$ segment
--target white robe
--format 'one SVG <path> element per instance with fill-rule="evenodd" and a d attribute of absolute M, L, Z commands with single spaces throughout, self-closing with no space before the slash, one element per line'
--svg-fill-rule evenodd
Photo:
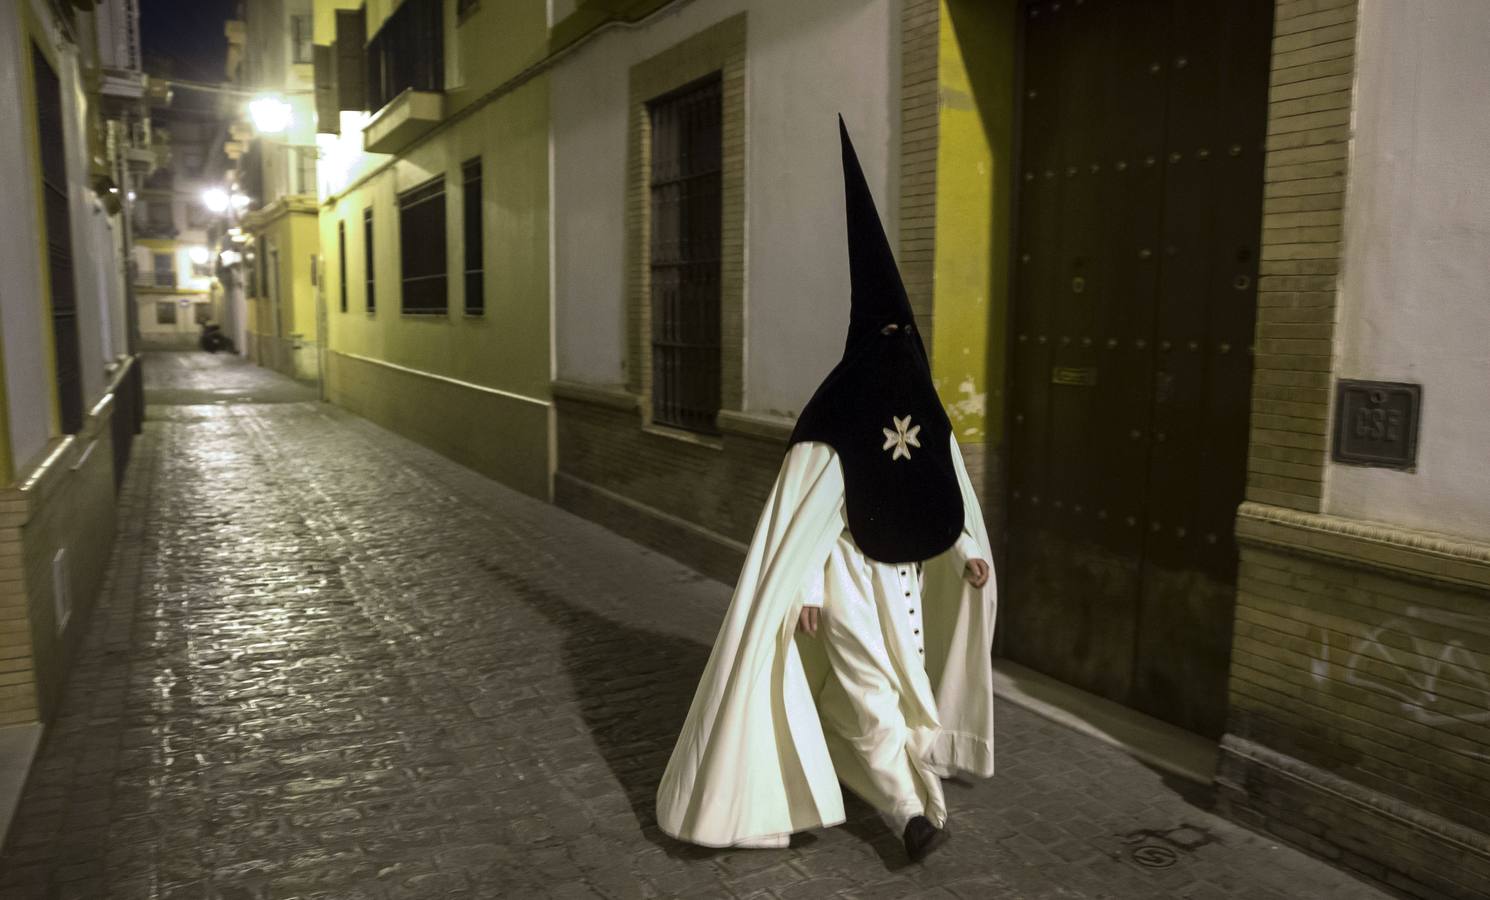
<path fill-rule="evenodd" d="M 845 819 L 839 779 L 852 787 L 868 780 L 854 754 L 831 753 L 816 705 L 830 669 L 820 641 L 795 633 L 805 588 L 824 565 L 844 528 L 842 469 L 831 446 L 803 441 L 790 449 L 757 525 L 733 597 L 658 790 L 658 826 L 672 837 L 707 846 L 783 846 L 792 832 L 839 824 Z M 961 770 L 987 778 L 993 774 L 993 696 L 990 658 L 996 609 L 994 578 L 978 589 L 964 579 L 961 555 L 948 551 L 926 562 L 923 572 L 925 679 L 907 677 L 917 645 L 896 616 L 881 616 L 886 647 L 894 664 L 913 759 L 927 778 Z M 966 530 L 985 560 L 992 559 L 979 507 L 954 437 L 952 455 L 964 501 Z"/>
<path fill-rule="evenodd" d="M 887 815 L 897 834 L 911 815 L 924 814 L 938 827 L 945 826 L 945 803 L 938 772 L 910 748 L 908 725 L 926 705 L 923 698 L 933 695 L 924 663 L 925 616 L 919 563 L 885 563 L 867 557 L 854 540 L 846 524 L 823 566 L 805 589 L 803 604 L 824 609 L 816 635 L 833 669 L 814 692 L 830 754 L 839 776 L 854 792 Z M 983 554 L 967 528 L 949 553 L 959 568 Z"/>

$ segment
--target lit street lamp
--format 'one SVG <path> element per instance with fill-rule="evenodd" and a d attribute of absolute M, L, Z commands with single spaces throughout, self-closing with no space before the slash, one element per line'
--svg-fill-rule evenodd
<path fill-rule="evenodd" d="M 229 204 L 229 195 L 224 189 L 215 187 L 204 190 L 201 198 L 203 203 L 209 211 L 215 214 L 221 214 L 227 211 Z"/>
<path fill-rule="evenodd" d="M 252 100 L 248 105 L 250 117 L 256 130 L 265 134 L 279 134 L 287 130 L 293 122 L 293 114 L 291 105 L 281 97 L 274 95 L 263 95 Z"/>

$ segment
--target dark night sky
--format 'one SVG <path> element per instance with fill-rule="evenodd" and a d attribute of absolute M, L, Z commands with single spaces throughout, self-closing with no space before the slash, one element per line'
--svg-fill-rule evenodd
<path fill-rule="evenodd" d="M 182 78 L 213 82 L 223 82 L 226 48 L 223 26 L 226 20 L 234 17 L 238 0 L 141 0 L 141 31 L 147 73 L 161 75 L 173 74 Z"/>

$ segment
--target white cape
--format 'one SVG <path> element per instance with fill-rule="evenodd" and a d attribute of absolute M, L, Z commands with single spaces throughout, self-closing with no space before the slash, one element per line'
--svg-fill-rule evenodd
<path fill-rule="evenodd" d="M 825 444 L 804 441 L 791 447 L 762 512 L 733 596 L 658 791 L 657 814 L 660 830 L 678 839 L 706 846 L 783 846 L 791 832 L 840 824 L 845 819 L 839 780 L 853 786 L 862 776 L 833 767 L 856 765 L 851 754 L 831 754 L 815 704 L 829 667 L 817 639 L 795 633 L 805 584 L 824 563 L 843 528 L 843 471 L 832 448 Z M 959 770 L 984 777 L 993 775 L 993 697 L 991 653 L 996 610 L 995 579 L 976 589 L 963 578 L 961 561 L 950 551 L 925 562 L 922 584 L 927 679 L 900 679 L 910 747 L 918 769 L 944 775 Z M 987 561 L 992 559 L 980 509 L 954 436 L 952 455 L 963 497 L 967 529 Z M 885 635 L 894 657 L 912 644 L 901 635 Z M 944 818 L 944 810 L 927 811 L 935 823 Z M 914 688 L 917 681 L 929 686 L 934 697 Z"/>

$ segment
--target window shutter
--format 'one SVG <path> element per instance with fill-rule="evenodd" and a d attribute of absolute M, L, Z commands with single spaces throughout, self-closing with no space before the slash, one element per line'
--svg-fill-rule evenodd
<path fill-rule="evenodd" d="M 333 46 L 313 45 L 314 90 L 318 133 L 339 134 L 339 108 L 335 77 L 335 50 Z"/>
<path fill-rule="evenodd" d="M 337 10 L 336 15 L 336 41 L 334 45 L 336 64 L 335 80 L 339 109 L 360 111 L 366 109 L 365 68 L 364 60 L 366 39 L 365 17 L 363 9 L 351 10 Z"/>

